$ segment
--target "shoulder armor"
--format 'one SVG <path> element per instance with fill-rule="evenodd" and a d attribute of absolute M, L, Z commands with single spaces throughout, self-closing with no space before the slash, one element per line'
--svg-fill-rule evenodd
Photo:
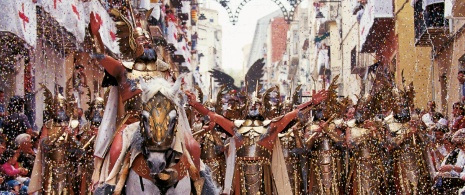
<path fill-rule="evenodd" d="M 356 125 L 356 120 L 354 119 L 347 121 L 347 126 L 350 127 L 355 127 Z"/>
<path fill-rule="evenodd" d="M 234 124 L 236 128 L 240 128 L 245 121 L 246 120 L 236 120 L 235 119 Z"/>
<path fill-rule="evenodd" d="M 265 120 L 264 122 L 263 120 L 263 125 L 266 127 L 267 126 L 272 122 L 274 121 L 271 120 Z"/>
<path fill-rule="evenodd" d="M 343 123 L 343 119 L 336 119 L 338 120 L 334 120 L 333 123 L 337 126 L 341 125 Z"/>

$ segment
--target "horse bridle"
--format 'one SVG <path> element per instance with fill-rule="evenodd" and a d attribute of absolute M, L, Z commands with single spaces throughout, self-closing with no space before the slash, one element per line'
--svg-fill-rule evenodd
<path fill-rule="evenodd" d="M 172 149 L 172 144 L 173 146 L 178 120 L 177 109 L 176 105 L 162 94 L 158 91 L 144 106 L 144 110 L 149 113 L 148 117 L 141 113 L 141 133 L 143 140 L 141 150 L 142 148 L 142 155 L 147 162 L 149 154 L 155 152 L 164 153 L 166 163 L 166 167 L 158 173 L 150 173 L 154 183 L 162 192 L 177 184 L 178 182 L 178 171 L 172 169 L 169 166 L 177 163 L 177 158 L 179 153 Z M 162 121 L 154 121 L 151 114 L 155 112 L 160 116 L 156 117 L 164 116 Z M 173 110 L 177 113 L 173 118 L 169 115 Z M 169 103 L 165 106 L 160 107 L 160 103 Z M 166 134 L 162 135 L 162 132 L 156 132 L 164 129 Z M 161 112 L 153 109 L 160 109 L 165 112 Z M 153 120 L 149 121 L 149 119 Z"/>

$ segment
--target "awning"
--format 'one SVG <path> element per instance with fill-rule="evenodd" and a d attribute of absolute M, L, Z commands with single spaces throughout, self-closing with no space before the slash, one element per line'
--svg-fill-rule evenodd
<path fill-rule="evenodd" d="M 3 9 L 0 19 L 0 31 L 10 32 L 22 39 L 28 44 L 33 47 L 37 46 L 36 45 L 37 37 L 37 25 L 36 8 L 36 4 L 29 0 L 1 0 L 0 5 Z"/>

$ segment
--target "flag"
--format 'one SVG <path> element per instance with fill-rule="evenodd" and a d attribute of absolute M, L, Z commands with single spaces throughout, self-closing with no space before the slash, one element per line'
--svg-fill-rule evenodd
<path fill-rule="evenodd" d="M 28 44 L 33 47 L 35 47 L 37 39 L 37 27 L 36 8 L 36 4 L 29 0 L 0 0 L 0 6 L 4 8 L 2 14 L 0 18 L 0 31 L 5 31 L 10 32 L 16 35 L 22 39 Z"/>

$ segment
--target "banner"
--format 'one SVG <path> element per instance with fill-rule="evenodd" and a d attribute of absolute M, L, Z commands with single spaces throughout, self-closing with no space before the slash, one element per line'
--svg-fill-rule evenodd
<path fill-rule="evenodd" d="M 62 26 L 75 37 L 78 42 L 80 43 L 84 42 L 85 30 L 87 24 L 84 20 L 85 15 L 83 7 L 81 1 L 77 0 L 42 0 L 41 3 L 42 8 L 48 13 Z"/>
<path fill-rule="evenodd" d="M 37 39 L 37 25 L 36 8 L 36 4 L 29 0 L 1 0 L 0 5 L 3 9 L 0 18 L 0 31 L 5 31 L 10 32 L 25 40 L 26 43 L 35 48 Z"/>
<path fill-rule="evenodd" d="M 118 40 L 116 36 L 117 29 L 115 25 L 115 23 L 109 15 L 105 8 L 97 1 L 99 0 L 93 0 L 89 2 L 83 3 L 83 7 L 85 7 L 84 18 L 85 23 L 87 26 L 90 22 L 90 15 L 93 11 L 94 13 L 96 18 L 100 21 L 101 21 L 100 26 L 100 30 L 99 30 L 102 41 L 105 46 L 112 52 L 116 54 L 120 53 L 119 49 Z"/>

